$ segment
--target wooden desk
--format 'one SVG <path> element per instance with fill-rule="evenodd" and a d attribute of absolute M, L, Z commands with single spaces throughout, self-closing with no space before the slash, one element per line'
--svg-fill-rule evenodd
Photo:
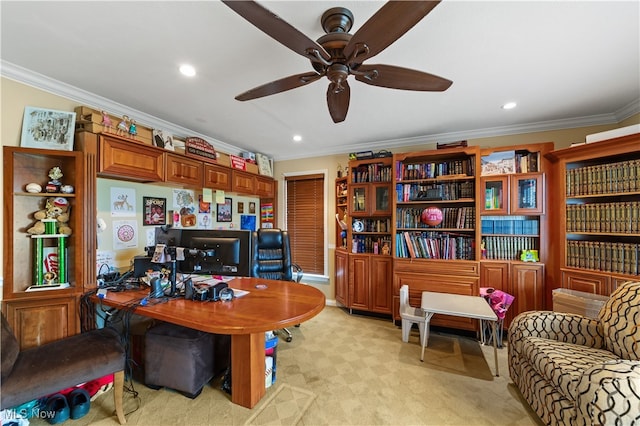
<path fill-rule="evenodd" d="M 265 332 L 299 324 L 317 315 L 325 307 L 325 295 L 314 287 L 292 282 L 268 280 L 257 278 L 238 278 L 229 282 L 229 286 L 235 289 L 248 290 L 249 294 L 228 302 L 197 302 L 181 298 L 171 299 L 165 303 L 136 307 L 135 313 L 144 316 L 211 333 L 231 335 L 232 402 L 251 409 L 265 395 Z M 109 292 L 102 301 L 104 305 L 117 308 L 125 308 L 139 301 L 150 293 L 147 289 L 137 291 Z M 267 288 L 263 289 L 255 288 L 259 284 L 266 284 Z M 94 301 L 100 300 L 93 296 Z M 153 304 L 156 299 L 150 299 Z"/>

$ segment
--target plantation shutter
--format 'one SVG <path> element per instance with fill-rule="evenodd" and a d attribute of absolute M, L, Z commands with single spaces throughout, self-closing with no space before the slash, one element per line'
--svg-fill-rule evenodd
<path fill-rule="evenodd" d="M 292 254 L 292 262 L 297 264 L 303 269 L 304 273 L 319 274 L 324 274 L 324 175 L 320 174 L 291 176 L 285 178 L 287 187 L 287 215 L 286 219 Z"/>

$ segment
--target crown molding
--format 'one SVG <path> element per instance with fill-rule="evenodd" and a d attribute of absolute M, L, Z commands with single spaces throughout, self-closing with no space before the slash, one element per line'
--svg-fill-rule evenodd
<path fill-rule="evenodd" d="M 521 134 L 618 123 L 640 112 L 640 98 L 612 113 L 515 125 L 417 136 L 409 138 L 394 139 L 366 142 L 340 149 L 332 148 L 331 152 L 322 149 L 307 151 L 304 157 L 275 154 L 273 160 L 280 161 L 372 150 L 382 150 L 392 148 L 443 143 L 465 140 Z M 0 63 L 0 75 L 35 88 L 46 91 L 94 108 L 107 110 L 116 115 L 135 115 L 140 124 L 153 128 L 166 130 L 179 137 L 196 136 L 208 141 L 216 148 L 224 152 L 237 154 L 245 149 L 238 147 L 174 124 L 89 92 L 56 80 L 3 60 Z"/>
<path fill-rule="evenodd" d="M 177 125 L 119 103 L 68 84 L 59 81 L 9 62 L 2 59 L 0 63 L 0 75 L 4 77 L 18 82 L 71 100 L 98 110 L 105 110 L 116 116 L 128 115 L 135 116 L 138 123 L 151 128 L 165 130 L 180 138 L 192 136 L 201 138 L 207 141 L 216 149 L 226 153 L 237 154 L 244 150 L 208 136 Z"/>

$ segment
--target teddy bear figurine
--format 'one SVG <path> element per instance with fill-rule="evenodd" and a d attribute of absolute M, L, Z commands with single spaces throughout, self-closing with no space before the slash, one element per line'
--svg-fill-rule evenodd
<path fill-rule="evenodd" d="M 34 213 L 33 216 L 36 222 L 33 226 L 27 229 L 27 233 L 33 235 L 43 235 L 46 231 L 45 221 L 51 220 L 55 220 L 55 225 L 57 229 L 56 234 L 71 235 L 72 231 L 68 224 L 70 218 L 69 213 L 69 204 L 67 199 L 62 197 L 51 197 L 46 200 L 45 208 Z"/>

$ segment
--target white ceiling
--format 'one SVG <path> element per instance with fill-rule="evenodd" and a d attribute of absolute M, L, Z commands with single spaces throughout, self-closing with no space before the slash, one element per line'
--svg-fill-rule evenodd
<path fill-rule="evenodd" d="M 351 101 L 346 121 L 334 125 L 326 107 L 326 78 L 297 89 L 246 102 L 234 101 L 234 96 L 249 89 L 286 76 L 311 71 L 310 62 L 268 37 L 219 1 L 67 2 L 2 1 L 0 5 L 2 75 L 24 81 L 48 81 L 34 72 L 88 92 L 83 99 L 95 99 L 93 106 L 118 114 L 139 112 L 138 122 L 156 128 L 165 121 L 204 137 L 214 144 L 261 152 L 281 160 L 431 142 L 444 142 L 475 137 L 611 123 L 640 112 L 640 1 L 498 1 L 445 1 L 390 47 L 365 63 L 382 63 L 425 71 L 453 80 L 453 86 L 445 92 L 412 92 L 369 86 L 350 77 Z M 265 1 L 260 3 L 314 40 L 324 34 L 319 19 L 327 8 L 339 6 L 350 8 L 355 18 L 352 34 L 384 3 L 379 1 Z M 192 80 L 180 76 L 176 68 L 185 61 L 195 66 L 198 73 Z M 499 107 L 509 100 L 519 103 L 515 110 L 505 111 Z M 302 143 L 290 141 L 295 133 L 303 135 Z"/>

